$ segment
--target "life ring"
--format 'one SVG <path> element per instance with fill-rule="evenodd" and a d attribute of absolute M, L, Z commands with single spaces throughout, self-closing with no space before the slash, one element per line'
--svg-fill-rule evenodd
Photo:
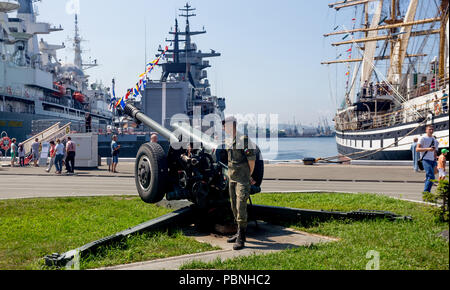
<path fill-rule="evenodd" d="M 437 115 L 441 114 L 441 107 L 439 103 L 436 103 L 434 107 L 435 115 Z"/>
<path fill-rule="evenodd" d="M 11 140 L 10 138 L 6 136 L 6 137 L 1 138 L 0 141 L 0 148 L 6 151 L 10 149 L 11 145 Z"/>

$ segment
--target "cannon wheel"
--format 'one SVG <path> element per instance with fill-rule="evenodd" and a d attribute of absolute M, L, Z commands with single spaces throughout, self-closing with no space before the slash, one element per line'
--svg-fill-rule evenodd
<path fill-rule="evenodd" d="M 145 143 L 140 148 L 136 157 L 135 170 L 135 179 L 138 192 L 142 200 L 147 203 L 156 203 L 161 201 L 164 197 L 165 193 L 164 189 L 167 183 L 168 175 L 167 159 L 164 151 L 160 145 L 155 143 Z"/>
<path fill-rule="evenodd" d="M 254 171 L 252 175 L 253 180 L 256 182 L 255 186 L 260 187 L 263 181 L 264 175 L 264 162 L 261 152 L 258 146 L 257 149 L 257 158 L 255 163 L 255 167 Z"/>

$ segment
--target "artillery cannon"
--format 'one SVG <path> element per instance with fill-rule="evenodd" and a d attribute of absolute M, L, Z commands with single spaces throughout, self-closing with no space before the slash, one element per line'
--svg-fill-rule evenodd
<path fill-rule="evenodd" d="M 172 124 L 175 130 L 171 132 L 141 112 L 131 104 L 127 104 L 123 111 L 137 122 L 144 124 L 162 136 L 171 144 L 166 153 L 161 145 L 154 143 L 147 143 L 142 145 L 136 157 L 135 168 L 135 177 L 137 190 L 142 200 L 147 203 L 159 203 L 164 197 L 168 200 L 189 200 L 201 209 L 226 204 L 229 199 L 228 189 L 227 158 L 223 144 L 218 144 L 210 137 L 184 123 L 176 123 Z M 257 158 L 254 172 L 252 177 L 256 184 L 252 186 L 252 194 L 259 193 L 263 179 L 264 165 L 260 151 L 257 147 Z"/>

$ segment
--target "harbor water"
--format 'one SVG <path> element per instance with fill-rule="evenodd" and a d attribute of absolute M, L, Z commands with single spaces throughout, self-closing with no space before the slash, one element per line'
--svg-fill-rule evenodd
<path fill-rule="evenodd" d="M 333 137 L 318 137 L 314 138 L 279 138 L 278 141 L 277 150 L 263 150 L 263 156 L 265 160 L 284 161 L 293 161 L 311 157 L 314 158 L 320 158 L 333 156 L 337 156 L 338 154 L 336 143 L 336 139 Z"/>

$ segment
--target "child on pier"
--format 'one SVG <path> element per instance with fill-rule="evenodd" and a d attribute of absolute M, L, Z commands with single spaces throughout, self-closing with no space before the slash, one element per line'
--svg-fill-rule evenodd
<path fill-rule="evenodd" d="M 441 155 L 439 156 L 438 163 L 438 168 L 437 166 L 439 173 L 439 181 L 444 180 L 445 180 L 446 176 L 446 157 L 449 151 L 447 149 L 443 149 L 441 152 Z"/>

